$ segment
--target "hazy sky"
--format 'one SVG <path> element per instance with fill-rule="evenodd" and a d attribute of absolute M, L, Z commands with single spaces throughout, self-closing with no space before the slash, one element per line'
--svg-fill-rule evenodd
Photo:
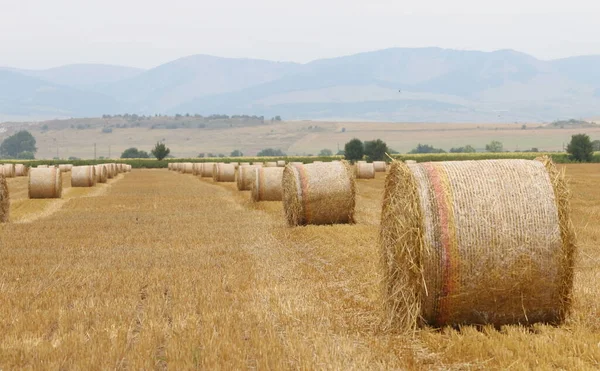
<path fill-rule="evenodd" d="M 514 49 L 528 53 L 544 60 L 582 54 L 600 54 L 600 0 L 416 0 L 412 1 L 392 0 L 295 0 L 168 0 L 0 0 L 0 65 L 25 68 L 45 68 L 71 63 L 106 63 L 148 68 L 188 55 L 207 54 L 229 57 L 245 57 L 300 62 L 392 47 L 413 47 L 436 46 L 447 48 L 485 50 Z"/>

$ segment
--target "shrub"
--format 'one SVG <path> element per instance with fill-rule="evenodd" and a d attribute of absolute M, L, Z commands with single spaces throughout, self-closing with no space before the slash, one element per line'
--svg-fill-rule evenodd
<path fill-rule="evenodd" d="M 571 142 L 567 145 L 567 151 L 570 155 L 570 159 L 575 161 L 582 162 L 591 162 L 593 155 L 593 146 L 589 136 L 586 134 L 577 134 L 572 136 Z"/>
<path fill-rule="evenodd" d="M 388 148 L 386 143 L 379 139 L 364 142 L 364 153 L 367 157 L 369 161 L 381 161 L 385 160 L 386 154 L 388 152 Z"/>
<path fill-rule="evenodd" d="M 345 144 L 344 151 L 344 155 L 346 159 L 353 162 L 358 160 L 362 160 L 364 153 L 364 146 L 361 140 L 354 138 Z"/>

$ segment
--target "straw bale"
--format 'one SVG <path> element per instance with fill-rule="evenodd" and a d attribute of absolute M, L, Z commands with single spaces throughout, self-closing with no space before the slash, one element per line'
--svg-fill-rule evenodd
<path fill-rule="evenodd" d="M 357 163 L 367 163 L 367 161 L 361 160 L 357 161 L 355 162 Z"/>
<path fill-rule="evenodd" d="M 0 223 L 4 223 L 8 222 L 9 218 L 10 210 L 10 201 L 8 185 L 5 176 L 0 174 Z"/>
<path fill-rule="evenodd" d="M 16 164 L 15 167 L 15 176 L 19 177 L 22 176 L 27 176 L 29 171 L 29 167 L 27 165 L 21 164 Z"/>
<path fill-rule="evenodd" d="M 302 165 L 305 163 L 301 162 L 291 162 L 292 165 Z"/>
<path fill-rule="evenodd" d="M 251 190 L 255 179 L 255 174 L 256 174 L 255 170 L 258 166 L 250 165 L 243 165 L 239 167 L 237 175 L 237 189 L 241 191 L 247 190 Z"/>
<path fill-rule="evenodd" d="M 286 161 L 282 160 L 280 160 L 276 162 L 277 166 L 280 167 L 285 167 L 286 165 Z"/>
<path fill-rule="evenodd" d="M 316 164 L 323 163 L 323 161 L 314 161 L 311 163 Z"/>
<path fill-rule="evenodd" d="M 106 183 L 108 179 L 108 174 L 107 169 L 105 166 L 101 165 L 97 165 L 95 166 L 94 166 L 96 178 L 96 182 L 99 183 Z"/>
<path fill-rule="evenodd" d="M 384 161 L 373 161 L 373 165 L 375 170 L 375 172 L 386 172 L 387 166 L 386 162 Z"/>
<path fill-rule="evenodd" d="M 248 166 L 251 164 L 248 162 L 243 162 L 238 165 L 240 166 Z"/>
<path fill-rule="evenodd" d="M 285 168 L 282 181 L 283 187 L 283 204 L 288 223 L 291 226 L 314 224 L 354 223 L 354 218 L 356 187 L 352 169 L 348 163 L 344 162 L 300 165 L 289 165 Z"/>
<path fill-rule="evenodd" d="M 265 167 L 277 167 L 277 162 L 273 161 L 268 161 L 270 162 L 265 162 Z"/>
<path fill-rule="evenodd" d="M 168 163 L 168 170 L 171 171 L 172 170 L 172 166 L 173 164 L 172 163 Z"/>
<path fill-rule="evenodd" d="M 362 162 L 358 162 L 355 166 L 356 170 L 356 178 L 361 179 L 371 179 L 375 178 L 375 168 L 373 164 L 371 163 Z"/>
<path fill-rule="evenodd" d="M 213 168 L 215 164 L 216 163 L 211 162 L 207 162 L 202 164 L 201 176 L 204 177 L 212 177 L 213 175 Z"/>
<path fill-rule="evenodd" d="M 252 164 L 256 166 L 264 166 L 264 162 L 253 162 Z"/>
<path fill-rule="evenodd" d="M 405 164 L 413 164 L 418 163 L 414 160 L 407 160 L 403 162 L 405 162 Z"/>
<path fill-rule="evenodd" d="M 232 166 L 233 164 L 236 171 L 239 167 L 239 163 L 237 162 L 230 162 L 230 163 Z"/>
<path fill-rule="evenodd" d="M 49 168 L 49 166 L 47 165 L 38 165 L 37 168 Z"/>
<path fill-rule="evenodd" d="M 488 324 L 499 326 L 507 324 L 562 323 L 571 308 L 575 239 L 569 215 L 569 195 L 563 174 L 558 172 L 548 157 L 539 161 L 517 160 L 490 160 L 410 164 L 394 161 L 386 180 L 379 240 L 385 287 L 386 323 L 389 329 L 411 331 L 422 324 L 436 326 L 472 324 Z"/>
<path fill-rule="evenodd" d="M 231 164 L 220 163 L 213 166 L 213 180 L 217 182 L 235 182 L 235 176 L 236 172 L 235 169 L 235 165 Z"/>
<path fill-rule="evenodd" d="M 194 164 L 190 162 L 186 163 L 184 163 L 180 166 L 182 166 L 182 171 L 180 171 L 184 174 L 193 174 L 194 172 Z"/>
<path fill-rule="evenodd" d="M 59 164 L 58 167 L 61 172 L 67 172 L 71 171 L 71 170 L 73 166 L 72 164 Z"/>
<path fill-rule="evenodd" d="M 202 163 L 193 163 L 192 172 L 193 175 L 196 176 L 201 175 L 202 169 Z"/>
<path fill-rule="evenodd" d="M 15 165 L 11 163 L 7 163 L 2 165 L 2 174 L 7 178 L 13 178 L 16 176 L 16 172 Z"/>
<path fill-rule="evenodd" d="M 36 198 L 61 198 L 62 194 L 62 174 L 60 170 L 55 168 L 32 168 L 29 172 L 29 181 L 28 188 L 29 198 L 33 199 Z"/>
<path fill-rule="evenodd" d="M 71 173 L 71 187 L 93 187 L 96 183 L 96 179 L 95 170 L 94 166 L 73 166 Z"/>
<path fill-rule="evenodd" d="M 251 191 L 252 200 L 256 202 L 261 201 L 282 201 L 282 179 L 284 168 L 272 167 L 257 167 L 255 170 L 254 180 Z"/>

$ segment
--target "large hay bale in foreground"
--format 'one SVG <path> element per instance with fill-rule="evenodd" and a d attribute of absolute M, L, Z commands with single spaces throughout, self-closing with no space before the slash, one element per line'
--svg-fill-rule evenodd
<path fill-rule="evenodd" d="M 235 182 L 235 173 L 236 175 L 235 165 L 229 164 L 220 163 L 213 166 L 213 180 L 217 182 Z"/>
<path fill-rule="evenodd" d="M 282 201 L 282 179 L 284 168 L 272 167 L 255 167 L 255 178 L 252 185 L 251 194 L 252 200 L 256 202 L 263 201 Z"/>
<path fill-rule="evenodd" d="M 13 178 L 16 176 L 16 172 L 15 165 L 11 163 L 9 164 L 3 164 L 2 167 L 2 174 L 7 178 Z"/>
<path fill-rule="evenodd" d="M 4 223 L 8 222 L 9 218 L 10 208 L 10 201 L 8 185 L 5 177 L 0 174 L 0 223 Z"/>
<path fill-rule="evenodd" d="M 28 191 L 30 199 L 39 198 L 61 198 L 62 194 L 62 172 L 58 169 L 53 167 L 51 168 L 38 168 L 30 169 L 29 174 L 29 180 Z"/>
<path fill-rule="evenodd" d="M 243 165 L 238 168 L 237 179 L 237 189 L 241 191 L 247 190 L 251 190 L 255 179 L 255 174 L 256 174 L 255 170 L 258 166 L 250 165 Z"/>
<path fill-rule="evenodd" d="M 387 165 L 385 161 L 373 161 L 373 165 L 375 170 L 375 172 L 386 172 L 387 168 Z"/>
<path fill-rule="evenodd" d="M 29 171 L 29 167 L 23 164 L 16 164 L 15 167 L 15 176 L 19 177 L 23 176 L 27 176 Z"/>
<path fill-rule="evenodd" d="M 371 179 L 375 178 L 375 168 L 373 164 L 371 163 L 362 162 L 358 162 L 355 166 L 356 172 L 356 178 L 361 179 Z"/>
<path fill-rule="evenodd" d="M 59 164 L 58 167 L 61 172 L 67 172 L 71 171 L 71 170 L 73 166 L 72 164 Z"/>
<path fill-rule="evenodd" d="M 408 331 L 425 324 L 436 326 L 471 324 L 491 324 L 497 326 L 508 324 L 561 323 L 570 310 L 575 246 L 574 235 L 569 215 L 568 191 L 562 174 L 558 172 L 548 158 L 539 161 L 517 160 L 492 160 L 410 164 L 394 161 L 386 180 L 380 231 L 380 248 L 384 271 L 387 322 L 390 328 Z"/>
<path fill-rule="evenodd" d="M 94 167 L 96 178 L 96 183 L 106 183 L 108 180 L 108 172 L 106 167 L 102 165 L 96 165 Z"/>
<path fill-rule="evenodd" d="M 354 218 L 356 187 L 353 173 L 349 163 L 345 162 L 298 165 L 289 165 L 285 168 L 282 181 L 283 187 L 283 205 L 289 226 L 315 224 L 354 223 Z"/>
<path fill-rule="evenodd" d="M 211 162 L 207 162 L 203 164 L 201 173 L 201 177 L 212 177 L 213 175 L 213 168 L 215 164 L 216 163 Z"/>
<path fill-rule="evenodd" d="M 93 187 L 96 183 L 96 179 L 95 170 L 94 166 L 74 166 L 71 171 L 71 187 Z"/>

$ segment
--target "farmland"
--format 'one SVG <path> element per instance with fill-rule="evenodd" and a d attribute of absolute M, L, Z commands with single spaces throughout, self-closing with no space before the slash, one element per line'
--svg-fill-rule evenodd
<path fill-rule="evenodd" d="M 600 165 L 563 165 L 572 186 L 573 219 L 580 245 L 576 269 L 573 313 L 564 326 L 537 325 L 531 328 L 508 326 L 501 329 L 465 327 L 461 329 L 421 330 L 412 337 L 381 331 L 380 269 L 377 242 L 384 175 L 378 172 L 376 180 L 359 180 L 355 225 L 315 226 L 291 228 L 286 225 L 281 202 L 251 203 L 248 192 L 237 192 L 234 183 L 218 183 L 165 170 L 135 170 L 92 188 L 71 188 L 68 172 L 64 179 L 63 200 L 27 200 L 27 178 L 8 179 L 12 202 L 10 223 L 0 226 L 0 369 L 30 368 L 235 369 L 375 369 L 390 368 L 423 369 L 555 368 L 584 370 L 600 368 L 600 251 L 597 247 L 600 236 L 596 221 L 600 218 Z"/>

